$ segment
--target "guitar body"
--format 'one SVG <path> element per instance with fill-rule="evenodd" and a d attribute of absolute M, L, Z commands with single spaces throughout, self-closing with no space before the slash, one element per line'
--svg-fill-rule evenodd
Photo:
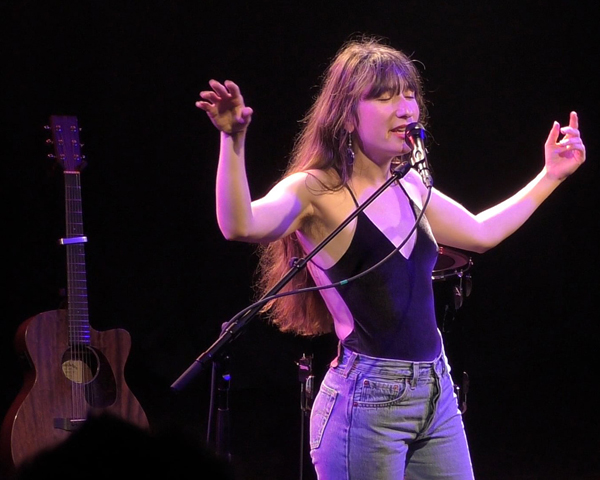
<path fill-rule="evenodd" d="M 67 310 L 55 310 L 41 313 L 23 322 L 16 334 L 15 344 L 18 355 L 26 361 L 23 387 L 8 412 L 3 423 L 0 438 L 3 463 L 12 469 L 41 451 L 55 446 L 64 440 L 89 416 L 101 413 L 108 413 L 121 418 L 141 428 L 149 430 L 149 422 L 139 402 L 127 386 L 124 376 L 125 365 L 131 346 L 130 334 L 124 329 L 116 329 L 105 331 L 90 330 L 90 345 L 75 347 L 69 344 Z"/>

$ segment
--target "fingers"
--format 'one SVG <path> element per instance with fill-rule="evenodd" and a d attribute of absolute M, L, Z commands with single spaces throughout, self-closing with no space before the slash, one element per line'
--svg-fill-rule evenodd
<path fill-rule="evenodd" d="M 556 144 L 560 133 L 560 125 L 556 120 L 553 124 L 546 141 L 546 145 L 552 145 Z"/>
<path fill-rule="evenodd" d="M 559 123 L 555 121 L 550 132 L 546 142 L 547 145 L 553 144 L 564 143 L 570 143 L 570 139 L 574 137 L 579 138 L 580 132 L 579 134 L 578 116 L 576 112 L 572 111 L 569 116 L 569 125 L 561 128 Z M 559 137 L 561 134 L 565 136 L 559 141 Z"/>
<path fill-rule="evenodd" d="M 560 131 L 564 136 L 559 143 L 574 143 L 570 141 L 575 138 L 575 142 L 581 142 L 579 129 L 578 128 L 578 116 L 576 112 L 572 111 L 569 116 L 569 125 L 566 127 L 561 127 Z"/>
<path fill-rule="evenodd" d="M 578 116 L 576 112 L 575 111 L 571 111 L 573 112 L 570 112 L 569 121 L 569 127 L 574 129 L 578 129 L 579 128 L 578 123 Z"/>
<path fill-rule="evenodd" d="M 205 102 L 207 102 L 214 105 L 225 100 L 229 100 L 238 105 L 243 105 L 243 99 L 237 84 L 229 80 L 225 80 L 223 84 L 216 80 L 212 79 L 208 82 L 212 90 L 201 91 L 199 95 L 202 100 L 196 102 L 196 106 L 205 110 L 206 110 Z"/>
<path fill-rule="evenodd" d="M 216 80 L 212 79 L 209 80 L 209 84 L 219 98 L 222 99 L 226 98 L 233 99 L 239 98 L 241 101 L 241 95 L 240 90 L 237 84 L 230 80 L 225 80 L 222 84 Z"/>
<path fill-rule="evenodd" d="M 251 119 L 253 112 L 252 108 L 248 107 L 244 107 L 241 112 L 241 114 L 239 119 L 240 123 L 245 124 L 249 123 Z"/>
<path fill-rule="evenodd" d="M 240 96 L 240 90 L 237 84 L 236 85 L 233 81 L 227 80 L 224 83 L 225 87 L 228 91 L 231 96 L 233 97 Z"/>
<path fill-rule="evenodd" d="M 569 125 L 561 128 L 557 121 L 554 123 L 545 146 L 555 149 L 561 157 L 566 156 L 573 158 L 580 164 L 584 162 L 586 154 L 585 146 L 581 137 L 579 129 L 578 115 L 575 111 L 571 111 L 569 117 Z M 559 139 L 561 133 L 563 137 Z"/>
<path fill-rule="evenodd" d="M 214 104 L 215 103 L 221 99 L 214 91 L 201 91 L 199 95 L 201 98 L 207 102 Z"/>
<path fill-rule="evenodd" d="M 579 136 L 578 123 L 578 117 L 576 112 L 572 111 L 569 116 L 569 126 L 560 128 L 560 133 L 566 136 L 563 140 L 573 136 Z"/>
<path fill-rule="evenodd" d="M 231 97 L 230 93 L 226 86 L 225 86 L 228 82 L 230 83 L 234 83 L 229 81 L 224 81 L 225 85 L 220 83 L 216 80 L 212 79 L 208 82 L 210 86 L 214 91 L 215 91 L 218 96 L 222 98 L 226 98 Z"/>
<path fill-rule="evenodd" d="M 211 116 L 214 115 L 214 111 L 216 110 L 212 104 L 208 102 L 201 101 L 197 101 L 195 104 L 197 108 L 198 108 L 204 111 Z"/>
<path fill-rule="evenodd" d="M 221 131 L 229 134 L 241 131 L 246 129 L 252 118 L 253 112 L 251 108 L 244 105 L 244 100 L 240 92 L 239 86 L 232 81 L 226 80 L 222 83 L 216 80 L 212 79 L 208 82 L 212 90 L 204 90 L 199 93 L 200 99 L 195 102 L 196 107 L 206 112 L 213 124 Z"/>

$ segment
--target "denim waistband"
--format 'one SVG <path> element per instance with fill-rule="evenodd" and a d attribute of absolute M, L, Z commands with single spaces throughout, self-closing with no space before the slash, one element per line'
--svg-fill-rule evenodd
<path fill-rule="evenodd" d="M 348 377 L 353 372 L 394 377 L 401 377 L 410 378 L 414 381 L 420 378 L 430 377 L 435 374 L 441 376 L 448 371 L 446 359 L 443 350 L 437 358 L 431 361 L 412 361 L 374 357 L 354 352 L 342 346 L 341 346 L 337 361 L 336 371 L 344 377 Z"/>

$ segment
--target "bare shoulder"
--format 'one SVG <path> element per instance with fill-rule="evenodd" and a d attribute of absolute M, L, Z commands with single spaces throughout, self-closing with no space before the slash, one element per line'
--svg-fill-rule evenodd
<path fill-rule="evenodd" d="M 342 186 L 339 176 L 333 171 L 328 171 L 317 169 L 312 169 L 305 171 L 293 173 L 282 180 L 279 184 L 288 194 L 292 193 L 302 206 L 302 216 L 303 229 L 307 234 L 310 230 L 314 234 L 315 227 L 322 233 L 336 227 L 355 206 L 347 189 Z"/>
<path fill-rule="evenodd" d="M 306 172 L 307 183 L 307 187 L 317 195 L 339 191 L 342 187 L 340 179 L 337 173 L 333 170 L 324 171 L 324 170 L 313 169 Z"/>
<path fill-rule="evenodd" d="M 292 189 L 297 193 L 309 197 L 320 197 L 326 194 L 341 190 L 339 177 L 334 173 L 316 169 L 293 173 L 286 177 L 279 182 L 281 186 L 287 189 Z"/>

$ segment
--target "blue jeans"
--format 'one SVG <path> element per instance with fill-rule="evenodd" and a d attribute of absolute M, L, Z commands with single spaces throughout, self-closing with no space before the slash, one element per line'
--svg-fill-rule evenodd
<path fill-rule="evenodd" d="M 419 362 L 374 358 L 343 349 L 336 366 L 331 366 L 324 377 L 312 407 L 310 421 L 310 444 L 311 456 L 319 480 L 431 480 L 435 479 L 454 480 L 470 480 L 474 478 L 464 426 L 450 375 L 450 368 L 444 352 L 433 362 Z"/>

